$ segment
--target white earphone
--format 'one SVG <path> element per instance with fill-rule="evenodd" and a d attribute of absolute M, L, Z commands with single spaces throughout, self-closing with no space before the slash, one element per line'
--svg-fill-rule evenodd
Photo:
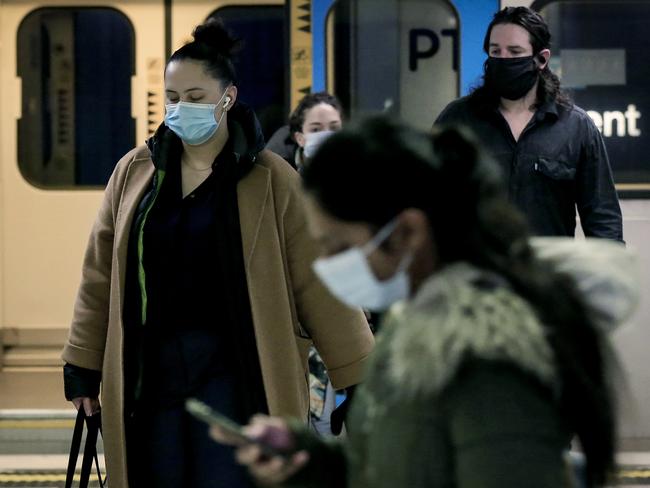
<path fill-rule="evenodd" d="M 223 106 L 225 109 L 228 106 L 231 100 L 231 98 L 230 96 L 226 96 Z"/>

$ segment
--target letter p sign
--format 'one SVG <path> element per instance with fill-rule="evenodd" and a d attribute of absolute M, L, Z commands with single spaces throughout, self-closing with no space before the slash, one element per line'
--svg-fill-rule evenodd
<path fill-rule="evenodd" d="M 440 44 L 438 36 L 433 30 L 427 29 L 412 29 L 409 33 L 409 67 L 410 71 L 417 71 L 418 67 L 418 60 L 433 57 L 439 49 Z M 418 41 L 422 38 L 424 38 L 427 48 L 422 50 L 419 49 L 421 43 Z"/>

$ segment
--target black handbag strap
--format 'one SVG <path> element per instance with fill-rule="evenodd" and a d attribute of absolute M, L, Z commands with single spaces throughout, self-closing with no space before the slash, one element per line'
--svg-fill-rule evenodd
<path fill-rule="evenodd" d="M 81 406 L 78 411 L 75 423 L 69 457 L 66 478 L 65 488 L 71 488 L 80 448 L 81 440 L 83 432 L 84 415 L 83 410 L 83 406 Z"/>
<path fill-rule="evenodd" d="M 71 445 L 66 477 L 65 488 L 71 488 L 79 455 L 83 431 L 84 420 L 88 428 L 81 470 L 79 488 L 87 488 L 89 483 L 90 474 L 92 470 L 92 464 L 94 459 L 97 471 L 100 487 L 104 488 L 105 480 L 102 480 L 96 448 L 98 436 L 101 431 L 101 415 L 99 412 L 89 417 L 85 415 L 82 405 L 78 411 L 75 423 Z"/>

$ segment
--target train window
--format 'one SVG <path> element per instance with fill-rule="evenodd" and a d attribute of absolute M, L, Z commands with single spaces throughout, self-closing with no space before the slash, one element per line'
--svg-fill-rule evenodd
<path fill-rule="evenodd" d="M 258 6 L 223 7 L 216 10 L 208 17 L 219 17 L 233 34 L 244 41 L 243 48 L 236 60 L 235 65 L 239 79 L 238 86 L 239 97 L 254 109 L 260 121 L 266 140 L 287 120 L 288 113 L 286 66 L 286 54 L 287 48 L 284 5 L 256 5 Z"/>
<path fill-rule="evenodd" d="M 334 58 L 334 90 L 352 117 L 365 113 L 389 110 L 420 129 L 430 129 L 437 114 L 451 101 L 459 95 L 459 50 L 458 19 L 455 11 L 448 1 L 441 0 L 339 0 L 332 9 L 333 23 L 332 27 Z"/>
<path fill-rule="evenodd" d="M 617 187 L 625 197 L 650 197 L 650 166 L 649 162 L 650 146 L 650 92 L 647 88 L 650 83 L 650 67 L 646 61 L 650 43 L 650 3 L 628 0 L 569 1 L 538 2 L 533 6 L 538 8 L 549 24 L 553 41 L 552 69 L 561 77 L 562 84 L 571 94 L 576 104 L 587 111 L 603 135 L 609 154 Z"/>
<path fill-rule="evenodd" d="M 22 82 L 22 116 L 18 123 L 18 162 L 21 173 L 31 184 L 45 189 L 94 187 L 105 185 L 116 163 L 135 143 L 135 123 L 131 116 L 131 76 L 134 72 L 134 31 L 127 17 L 113 8 L 40 8 L 27 15 L 20 24 L 17 37 L 17 58 L 18 74 Z"/>

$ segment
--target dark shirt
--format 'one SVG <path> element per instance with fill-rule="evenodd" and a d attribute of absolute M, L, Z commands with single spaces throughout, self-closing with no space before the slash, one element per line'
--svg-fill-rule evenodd
<path fill-rule="evenodd" d="M 181 183 L 180 161 L 169 165 L 163 185 L 145 224 L 143 241 L 144 253 L 143 263 L 147 282 L 147 318 L 144 357 L 144 395 L 162 397 L 168 400 L 181 399 L 199 387 L 210 377 L 226 373 L 230 349 L 224 328 L 228 326 L 220 301 L 224 294 L 221 287 L 226 285 L 222 280 L 216 248 L 218 238 L 216 176 L 213 172 L 193 191 L 183 199 Z M 227 145 L 214 162 L 213 167 L 223 158 L 235 156 Z"/>
<path fill-rule="evenodd" d="M 456 124 L 465 126 L 472 130 L 500 166 L 510 200 L 525 214 L 535 234 L 549 236 L 574 236 L 577 208 L 584 234 L 589 237 L 599 237 L 623 241 L 622 217 L 607 154 L 602 137 L 586 112 L 575 106 L 567 108 L 552 102 L 541 105 L 516 142 L 506 120 L 496 108 L 480 108 L 469 102 L 471 97 L 464 97 L 449 104 L 438 117 L 435 124 Z"/>

